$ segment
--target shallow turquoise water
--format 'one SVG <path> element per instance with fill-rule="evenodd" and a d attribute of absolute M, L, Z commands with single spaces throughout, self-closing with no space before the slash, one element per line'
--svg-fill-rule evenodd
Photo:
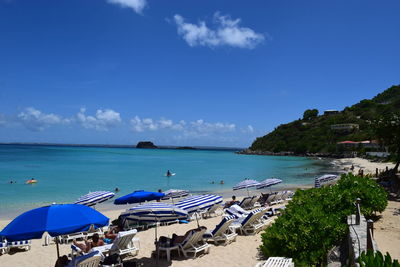
<path fill-rule="evenodd" d="M 219 191 L 230 190 L 233 185 L 247 177 L 260 180 L 270 177 L 277 177 L 284 181 L 283 185 L 302 184 L 312 184 L 314 178 L 326 169 L 326 165 L 321 162 L 302 157 L 285 157 L 238 155 L 231 151 L 150 149 L 79 147 L 35 146 L 21 145 L 0 145 L 0 218 L 8 215 L 53 202 L 59 203 L 72 202 L 82 195 L 91 191 L 120 189 L 118 196 L 140 189 L 155 191 L 159 189 L 166 190 L 171 188 L 186 189 L 199 192 L 204 191 Z M 27 185 L 23 183 L 30 178 L 36 178 L 39 182 L 34 185 Z M 169 178 L 163 176 L 168 169 L 177 174 Z M 219 184 L 219 180 L 224 180 L 224 185 Z M 18 183 L 9 184 L 10 179 Z M 210 183 L 215 180 L 215 184 Z"/>

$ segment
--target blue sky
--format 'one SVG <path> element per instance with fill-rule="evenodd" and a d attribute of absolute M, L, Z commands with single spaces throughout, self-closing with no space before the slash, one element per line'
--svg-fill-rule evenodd
<path fill-rule="evenodd" d="M 77 143 L 133 144 L 141 140 L 153 140 L 156 144 L 173 145 L 194 145 L 249 146 L 254 138 L 265 134 L 279 125 L 301 117 L 306 108 L 341 109 L 365 98 L 370 98 L 394 84 L 399 84 L 400 38 L 399 1 L 341 1 L 266 1 L 230 1 L 81 0 L 0 0 L 0 142 L 44 142 Z"/>

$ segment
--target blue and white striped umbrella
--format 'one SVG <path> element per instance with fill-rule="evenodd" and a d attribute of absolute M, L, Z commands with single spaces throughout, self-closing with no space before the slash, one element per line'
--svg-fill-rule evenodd
<path fill-rule="evenodd" d="M 221 196 L 211 195 L 199 195 L 195 196 L 191 196 L 186 198 L 182 200 L 177 203 L 177 206 L 185 210 L 189 213 L 193 213 L 199 210 L 201 210 L 209 208 L 215 204 L 223 203 L 222 202 L 223 200 Z"/>
<path fill-rule="evenodd" d="M 251 179 L 246 179 L 241 182 L 237 184 L 233 187 L 233 190 L 245 189 L 246 188 L 254 187 L 259 185 L 259 182 L 255 180 Z"/>
<path fill-rule="evenodd" d="M 260 189 L 272 186 L 273 185 L 274 185 L 278 184 L 282 182 L 282 180 L 275 178 L 270 178 L 266 179 L 260 182 L 259 185 L 256 186 L 256 189 Z"/>
<path fill-rule="evenodd" d="M 187 219 L 188 215 L 188 212 L 174 205 L 162 203 L 156 202 L 158 203 L 150 203 L 136 206 L 127 210 L 121 214 L 121 218 L 130 220 L 134 221 L 149 222 L 167 222 L 177 220 Z"/>
<path fill-rule="evenodd" d="M 170 198 L 175 198 L 184 197 L 189 195 L 189 191 L 187 190 L 171 189 L 164 192 L 165 196 L 161 199 L 163 200 L 172 199 Z"/>
<path fill-rule="evenodd" d="M 97 191 L 95 192 L 91 192 L 85 195 L 80 197 L 74 204 L 79 204 L 88 206 L 92 206 L 105 201 L 114 197 L 116 195 L 112 192 L 108 191 Z"/>

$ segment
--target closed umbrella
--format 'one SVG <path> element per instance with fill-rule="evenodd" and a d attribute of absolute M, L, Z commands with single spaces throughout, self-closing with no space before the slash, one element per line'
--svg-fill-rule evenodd
<path fill-rule="evenodd" d="M 79 204 L 88 206 L 92 206 L 105 201 L 114 197 L 115 195 L 115 193 L 108 191 L 94 191 L 96 192 L 91 192 L 78 198 L 76 202 L 73 203 L 75 204 Z"/>
<path fill-rule="evenodd" d="M 140 191 L 136 191 L 130 194 L 121 197 L 114 200 L 114 204 L 118 205 L 122 204 L 126 204 L 141 203 L 146 201 L 159 200 L 166 195 L 163 193 L 156 192 L 152 192 L 141 190 Z"/>
<path fill-rule="evenodd" d="M 20 215 L 12 221 L 0 232 L 0 236 L 4 237 L 10 241 L 14 241 L 30 239 L 40 239 L 45 231 L 51 236 L 54 237 L 67 234 L 86 231 L 91 227 L 98 228 L 108 225 L 109 219 L 99 212 L 87 206 L 76 204 L 53 204 L 53 205 L 37 208 L 26 212 Z M 59 251 L 57 239 L 56 240 L 58 258 L 59 256 Z"/>
<path fill-rule="evenodd" d="M 249 196 L 249 192 L 248 188 L 258 186 L 259 184 L 259 182 L 255 180 L 251 179 L 246 179 L 241 182 L 237 184 L 233 187 L 233 190 L 247 189 L 247 192 Z"/>
<path fill-rule="evenodd" d="M 259 185 L 256 186 L 256 189 L 260 189 L 265 188 L 278 184 L 282 182 L 282 180 L 275 178 L 268 178 L 270 179 L 266 179 L 260 182 Z"/>

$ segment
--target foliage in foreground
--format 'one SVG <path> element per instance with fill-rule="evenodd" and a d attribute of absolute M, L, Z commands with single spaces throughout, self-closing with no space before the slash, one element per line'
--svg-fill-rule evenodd
<path fill-rule="evenodd" d="M 367 215 L 371 215 L 376 211 L 380 212 L 384 210 L 387 204 L 386 193 L 375 181 L 349 174 L 343 175 L 338 184 L 330 187 L 318 188 L 297 191 L 292 201 L 287 205 L 285 210 L 282 215 L 276 220 L 272 226 L 266 229 L 262 236 L 262 242 L 261 249 L 265 256 L 280 256 L 293 258 L 295 262 L 296 266 L 308 266 L 321 264 L 325 262 L 328 251 L 338 243 L 346 234 L 348 230 L 346 222 L 347 216 L 355 212 L 355 208 L 354 203 L 356 198 L 360 198 L 362 212 Z"/>
<path fill-rule="evenodd" d="M 358 260 L 360 267 L 400 267 L 398 260 L 392 260 L 388 252 L 384 257 L 381 252 L 378 251 L 374 253 L 371 249 L 367 253 L 363 252 L 362 253 Z"/>

